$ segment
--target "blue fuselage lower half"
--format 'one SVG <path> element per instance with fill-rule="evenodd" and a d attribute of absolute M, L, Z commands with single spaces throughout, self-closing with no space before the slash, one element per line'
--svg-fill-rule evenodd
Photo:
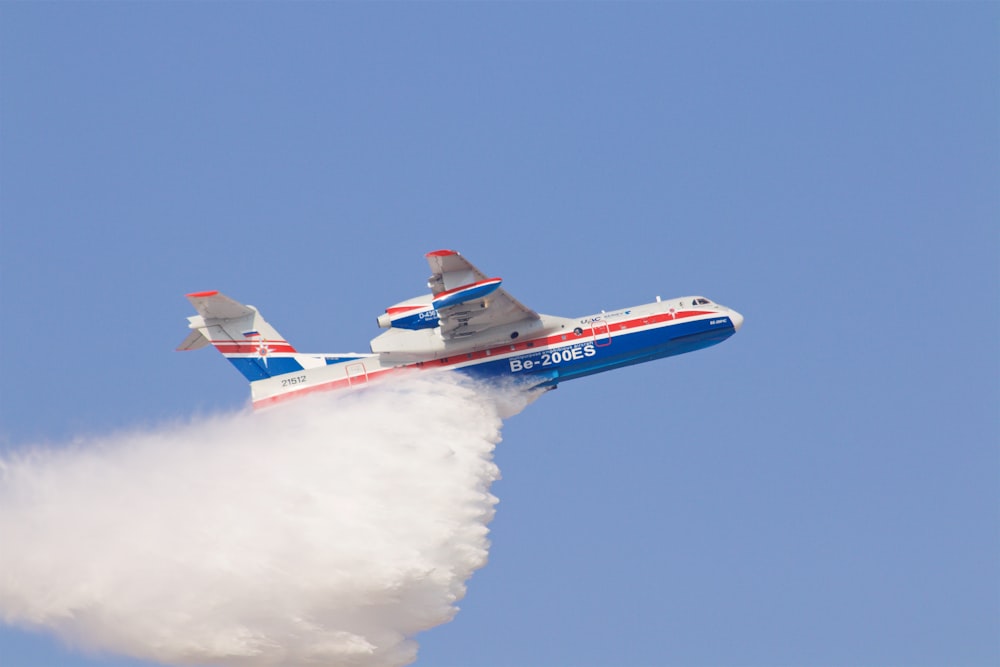
<path fill-rule="evenodd" d="M 634 331 L 608 332 L 606 336 L 588 336 L 571 332 L 560 337 L 559 341 L 538 348 L 488 361 L 480 360 L 464 365 L 457 365 L 455 369 L 477 378 L 497 378 L 506 376 L 529 379 L 532 386 L 554 386 L 561 382 L 614 369 L 689 352 L 716 345 L 732 336 L 738 330 L 732 318 L 722 313 L 715 317 L 651 327 Z"/>

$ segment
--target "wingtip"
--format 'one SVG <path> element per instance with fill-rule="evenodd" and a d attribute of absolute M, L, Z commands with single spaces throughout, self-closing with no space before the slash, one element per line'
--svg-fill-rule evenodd
<path fill-rule="evenodd" d="M 460 254 L 456 251 L 448 249 L 442 249 L 440 250 L 432 251 L 426 254 L 426 257 L 442 257 L 456 255 Z"/>
<path fill-rule="evenodd" d="M 187 294 L 186 297 L 191 298 L 205 298 L 217 295 L 219 293 L 216 289 L 211 291 L 195 292 Z"/>

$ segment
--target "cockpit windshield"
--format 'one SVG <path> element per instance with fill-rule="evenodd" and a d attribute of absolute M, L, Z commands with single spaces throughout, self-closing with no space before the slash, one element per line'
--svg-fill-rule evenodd
<path fill-rule="evenodd" d="M 703 297 L 696 297 L 692 302 L 693 305 L 711 305 L 712 303 L 711 301 Z"/>

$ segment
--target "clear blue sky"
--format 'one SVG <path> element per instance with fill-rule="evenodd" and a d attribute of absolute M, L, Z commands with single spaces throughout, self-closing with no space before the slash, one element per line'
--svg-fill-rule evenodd
<path fill-rule="evenodd" d="M 365 351 L 384 307 L 423 292 L 426 250 L 455 247 L 537 311 L 570 316 L 698 292 L 746 315 L 740 334 L 717 348 L 566 384 L 508 422 L 495 458 L 503 472 L 489 564 L 474 575 L 456 620 L 420 636 L 420 664 L 441 667 L 715 665 L 998 665 L 1000 656 L 1000 7 L 997 3 L 54 3 L 0 2 L 0 447 L 11 449 L 244 405 L 248 391 L 241 377 L 213 352 L 175 354 L 190 311 L 184 293 L 217 288 L 258 306 L 300 350 Z M 49 637 L 1 628 L 0 663 L 20 667 L 140 665 L 114 656 L 77 655 Z"/>

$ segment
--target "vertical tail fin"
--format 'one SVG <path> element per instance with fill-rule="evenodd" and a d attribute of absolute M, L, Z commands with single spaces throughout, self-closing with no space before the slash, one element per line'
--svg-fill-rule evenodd
<path fill-rule="evenodd" d="M 197 316 L 189 317 L 189 326 L 193 331 L 176 349 L 181 351 L 197 349 L 210 343 L 220 352 L 251 382 L 283 374 L 301 371 L 303 367 L 296 355 L 296 350 L 269 324 L 265 321 L 255 307 L 242 304 L 216 291 L 189 293 L 187 297 L 198 312 Z"/>

